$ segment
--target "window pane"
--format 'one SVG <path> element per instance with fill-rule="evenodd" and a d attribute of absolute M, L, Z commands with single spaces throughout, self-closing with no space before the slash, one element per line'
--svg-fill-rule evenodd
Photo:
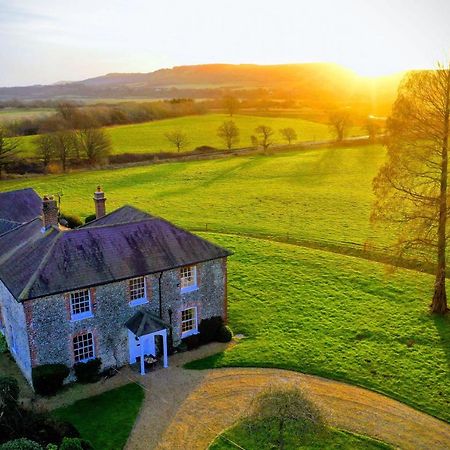
<path fill-rule="evenodd" d="M 196 329 L 196 308 L 192 308 L 182 311 L 181 331 L 184 333 Z"/>
<path fill-rule="evenodd" d="M 130 300 L 135 300 L 145 298 L 145 281 L 144 277 L 138 277 L 140 278 L 136 278 L 129 280 L 130 298 Z"/>
<path fill-rule="evenodd" d="M 82 314 L 90 311 L 90 301 L 89 290 L 84 290 L 78 291 L 70 294 L 71 305 L 71 309 L 72 315 Z"/>
<path fill-rule="evenodd" d="M 181 281 L 181 289 L 194 286 L 196 285 L 196 267 L 194 266 L 186 266 L 180 269 Z"/>
<path fill-rule="evenodd" d="M 75 362 L 79 362 L 85 360 L 90 359 L 94 357 L 94 348 L 92 332 L 80 335 L 73 337 L 73 344 L 74 356 Z"/>

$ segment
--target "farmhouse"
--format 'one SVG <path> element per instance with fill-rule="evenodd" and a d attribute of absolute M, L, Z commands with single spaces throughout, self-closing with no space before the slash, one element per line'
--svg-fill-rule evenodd
<path fill-rule="evenodd" d="M 160 355 L 164 366 L 168 366 L 168 354 L 171 347 L 180 343 L 181 339 L 197 333 L 201 319 L 220 316 L 226 319 L 227 309 L 227 263 L 228 251 L 178 227 L 161 218 L 150 215 L 131 206 L 125 206 L 105 215 L 106 197 L 99 186 L 94 195 L 96 219 L 81 227 L 71 230 L 59 225 L 57 201 L 50 195 L 42 199 L 31 189 L 0 193 L 0 329 L 5 336 L 12 354 L 27 380 L 31 382 L 32 368 L 44 364 L 62 363 L 68 366 L 94 358 L 101 358 L 103 369 L 140 361 L 140 371 L 145 374 L 144 355 Z"/>

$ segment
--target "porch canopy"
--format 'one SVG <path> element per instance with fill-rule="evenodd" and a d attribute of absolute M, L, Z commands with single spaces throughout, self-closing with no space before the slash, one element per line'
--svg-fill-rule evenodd
<path fill-rule="evenodd" d="M 167 332 L 170 326 L 170 325 L 166 323 L 157 316 L 145 310 L 141 310 L 136 312 L 125 324 L 128 329 L 135 337 L 135 339 L 141 343 L 140 348 L 141 352 L 140 359 L 140 370 L 142 375 L 145 375 L 144 346 L 145 340 L 152 340 L 152 347 L 154 347 L 155 336 L 162 335 L 163 343 L 163 364 L 164 368 L 168 368 L 168 355 Z"/>

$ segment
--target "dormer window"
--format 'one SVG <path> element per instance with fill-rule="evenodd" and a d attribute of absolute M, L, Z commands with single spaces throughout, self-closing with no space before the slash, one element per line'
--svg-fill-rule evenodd
<path fill-rule="evenodd" d="M 130 305 L 133 306 L 142 304 L 147 302 L 147 295 L 146 288 L 145 277 L 138 277 L 129 280 L 129 291 Z"/>
<path fill-rule="evenodd" d="M 180 269 L 180 284 L 182 293 L 192 291 L 198 289 L 197 282 L 197 269 L 195 265 L 191 265 L 189 266 L 185 266 Z"/>
<path fill-rule="evenodd" d="M 71 319 L 74 320 L 79 320 L 93 316 L 92 312 L 91 303 L 90 293 L 89 289 L 85 289 L 70 293 Z"/>

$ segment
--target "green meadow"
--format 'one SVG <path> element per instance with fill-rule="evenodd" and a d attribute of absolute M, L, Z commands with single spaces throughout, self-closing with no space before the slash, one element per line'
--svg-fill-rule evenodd
<path fill-rule="evenodd" d="M 37 118 L 38 117 L 44 117 L 50 115 L 56 111 L 52 108 L 4 108 L 0 110 L 0 125 L 6 122 L 8 123 L 20 120 Z"/>
<path fill-rule="evenodd" d="M 40 194 L 62 192 L 62 211 L 84 217 L 93 212 L 92 192 L 97 184 L 103 184 L 107 198 L 107 209 L 112 210 L 127 202 L 191 230 L 203 231 L 205 236 L 235 251 L 229 263 L 229 294 L 230 324 L 234 331 L 247 336 L 228 352 L 190 365 L 196 368 L 227 366 L 279 367 L 316 374 L 360 385 L 382 392 L 446 420 L 450 420 L 450 323 L 449 318 L 436 318 L 429 315 L 428 308 L 433 282 L 432 276 L 404 269 L 388 276 L 383 264 L 341 254 L 354 249 L 361 249 L 368 241 L 381 250 L 392 238 L 389 229 L 374 229 L 368 224 L 372 200 L 371 182 L 385 156 L 385 150 L 379 146 L 314 149 L 265 156 L 259 155 L 202 161 L 184 162 L 3 181 L 0 185 L 1 191 L 33 186 Z"/>
<path fill-rule="evenodd" d="M 176 148 L 167 140 L 165 134 L 176 129 L 183 130 L 188 137 L 189 142 L 184 151 L 192 150 L 199 146 L 209 146 L 219 148 L 224 148 L 224 143 L 217 135 L 217 129 L 226 120 L 233 119 L 240 130 L 240 142 L 238 147 L 248 147 L 251 143 L 250 138 L 256 127 L 262 124 L 270 126 L 275 130 L 274 143 L 282 144 L 286 143 L 279 132 L 280 128 L 292 127 L 297 131 L 299 141 L 324 140 L 333 138 L 328 126 L 323 124 L 309 121 L 298 118 L 266 117 L 247 115 L 236 115 L 231 118 L 224 114 L 207 114 L 198 116 L 190 116 L 129 125 L 109 127 L 105 128 L 112 141 L 113 154 L 130 153 L 139 153 L 176 152 Z M 34 135 L 21 138 L 23 155 L 33 156 L 34 142 Z M 351 134 L 354 135 L 363 134 L 358 128 L 353 128 Z"/>

